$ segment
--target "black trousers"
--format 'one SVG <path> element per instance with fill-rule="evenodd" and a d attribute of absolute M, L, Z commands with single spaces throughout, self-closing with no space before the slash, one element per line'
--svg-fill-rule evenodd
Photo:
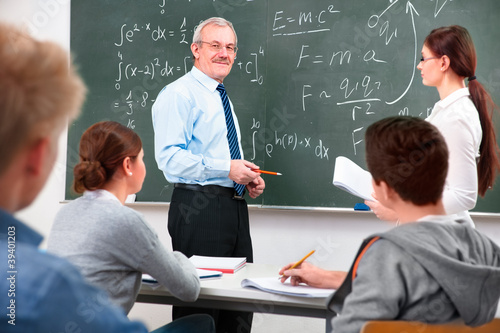
<path fill-rule="evenodd" d="M 246 257 L 248 262 L 253 262 L 253 253 L 249 227 L 248 207 L 245 200 L 237 200 L 226 196 L 178 188 L 174 188 L 168 215 L 168 230 L 172 240 L 173 250 L 182 252 L 188 257 L 195 255 L 238 257 Z M 250 332 L 253 315 L 251 312 L 234 311 L 215 309 L 189 308 L 185 307 L 173 307 L 172 315 L 174 320 L 187 315 L 197 313 L 208 313 L 214 318 L 217 333 L 237 333 Z"/>

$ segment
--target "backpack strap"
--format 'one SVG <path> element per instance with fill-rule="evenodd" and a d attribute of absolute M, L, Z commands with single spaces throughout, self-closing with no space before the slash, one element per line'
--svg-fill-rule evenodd
<path fill-rule="evenodd" d="M 376 237 L 371 238 L 366 244 L 364 243 L 363 243 L 365 246 L 361 248 L 360 249 L 355 260 L 352 269 L 352 271 L 351 278 L 353 282 L 355 278 L 357 273 L 357 269 L 360 261 L 363 256 L 371 245 L 381 237 L 376 236 Z"/>
<path fill-rule="evenodd" d="M 343 306 L 344 301 L 347 296 L 352 290 L 352 284 L 356 276 L 359 263 L 361 259 L 371 245 L 381 237 L 375 236 L 364 240 L 359 249 L 355 259 L 346 277 L 341 286 L 337 290 L 327 301 L 328 308 L 336 313 L 340 313 Z"/>

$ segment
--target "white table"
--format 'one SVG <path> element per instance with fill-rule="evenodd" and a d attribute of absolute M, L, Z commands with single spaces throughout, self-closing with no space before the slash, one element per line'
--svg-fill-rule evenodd
<path fill-rule="evenodd" d="M 225 274 L 221 279 L 205 280 L 201 280 L 201 289 L 199 297 L 196 302 L 184 302 L 172 296 L 166 288 L 162 286 L 152 286 L 148 284 L 142 285 L 136 301 L 145 303 L 168 304 L 179 306 L 185 306 L 210 308 L 279 314 L 322 318 L 326 318 L 327 311 L 326 304 L 326 298 L 307 298 L 301 297 L 280 295 L 266 292 L 251 288 L 242 288 L 240 284 L 243 279 L 248 278 L 276 276 L 278 278 L 279 268 L 271 265 L 251 264 L 246 264 L 246 266 L 234 274 Z"/>

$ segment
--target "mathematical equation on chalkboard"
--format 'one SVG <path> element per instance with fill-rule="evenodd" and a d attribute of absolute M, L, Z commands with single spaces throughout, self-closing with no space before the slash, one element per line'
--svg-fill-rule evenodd
<path fill-rule="evenodd" d="M 195 26 L 188 26 L 186 16 L 179 21 L 178 27 L 173 28 L 158 24 L 154 25 L 150 22 L 124 23 L 116 32 L 116 38 L 113 42 L 116 64 L 114 69 L 115 77 L 113 84 L 118 97 L 111 103 L 115 113 L 120 114 L 120 118 L 125 121 L 130 128 L 134 129 L 135 114 L 140 114 L 150 109 L 155 100 L 157 94 L 165 84 L 187 73 L 192 68 L 192 58 L 189 47 Z M 245 77 L 249 84 L 263 85 L 264 81 L 265 50 L 263 46 L 259 46 L 258 48 L 247 53 L 239 53 L 232 70 L 240 71 Z M 149 41 L 152 48 L 174 48 L 179 51 L 170 57 L 163 55 L 151 58 L 145 61 L 138 60 L 135 56 L 137 51 L 134 46 L 139 40 L 142 44 L 144 40 Z M 160 11 L 164 14 L 166 5 L 163 0 Z M 184 54 L 181 58 L 178 54 Z"/>
<path fill-rule="evenodd" d="M 285 96 L 284 107 L 289 114 L 313 114 L 312 118 L 317 118 L 317 113 L 340 114 L 349 119 L 347 135 L 352 154 L 358 155 L 366 124 L 371 122 L 390 106 L 396 105 L 396 114 L 407 115 L 427 116 L 431 108 L 416 111 L 400 102 L 409 92 L 415 81 L 421 44 L 416 31 L 420 15 L 418 7 L 410 1 L 390 0 L 371 4 L 372 10 L 361 22 L 352 26 L 349 34 L 337 32 L 339 25 L 344 24 L 353 13 L 339 1 L 331 1 L 313 10 L 306 10 L 307 6 L 302 6 L 302 10 L 287 6 L 279 7 L 269 13 L 270 24 L 267 28 L 267 40 L 262 40 L 258 47 L 239 51 L 235 60 L 231 75 L 238 75 L 242 84 L 261 86 L 260 94 L 272 94 L 275 87 L 265 84 L 269 75 L 279 76 L 283 81 L 293 81 L 294 85 L 291 95 Z M 168 0 L 158 0 L 151 9 L 152 14 L 158 14 L 171 19 L 161 21 L 144 19 L 126 20 L 112 31 L 113 41 L 109 56 L 114 60 L 112 85 L 116 94 L 111 103 L 111 108 L 129 127 L 134 128 L 137 117 L 149 116 L 149 112 L 157 94 L 163 86 L 188 72 L 192 65 L 192 56 L 189 48 L 196 25 L 188 16 L 172 15 Z M 296 124 L 292 121 L 284 128 L 272 128 L 269 124 L 281 120 L 268 111 L 265 119 L 253 118 L 251 123 L 243 123 L 243 131 L 247 136 L 241 139 L 250 153 L 249 160 L 257 159 L 260 151 L 270 160 L 278 150 L 294 152 L 301 149 L 310 151 L 310 156 L 319 160 L 331 162 L 331 156 L 335 156 L 335 144 L 329 136 L 313 128 L 309 130 L 307 121 Z M 283 61 L 291 65 L 275 73 L 267 58 L 269 50 L 276 45 L 286 45 Z M 212 0 L 214 7 L 219 13 L 228 13 L 252 2 L 244 0 L 223 1 Z M 453 4 L 453 0 L 430 0 L 425 3 L 419 1 L 418 6 L 433 6 L 434 19 Z M 152 48 L 143 50 L 150 57 L 136 57 L 138 40 L 141 45 L 146 41 Z M 395 63 L 393 43 L 401 55 L 407 58 L 405 67 Z M 384 73 L 395 67 L 400 82 L 396 86 Z M 189 0 L 185 6 L 196 6 Z"/>
<path fill-rule="evenodd" d="M 350 147 L 350 154 L 359 155 L 366 125 L 381 117 L 389 109 L 393 115 L 412 115 L 424 117 L 429 115 L 433 107 L 412 108 L 403 102 L 415 81 L 422 43 L 417 36 L 417 19 L 421 15 L 411 1 L 392 0 L 388 2 L 370 3 L 372 10 L 365 18 L 363 25 L 353 24 L 350 34 L 339 33 L 340 37 L 336 36 L 338 24 L 348 22 L 343 17 L 353 15 L 349 7 L 343 7 L 338 0 L 312 11 L 298 11 L 285 7 L 270 13 L 271 23 L 268 29 L 271 45 L 278 44 L 291 49 L 288 53 L 286 62 L 291 65 L 279 76 L 294 80 L 295 88 L 292 94 L 285 97 L 292 102 L 282 107 L 281 112 L 291 114 L 314 114 L 309 118 L 317 121 L 318 115 L 325 114 L 325 119 L 338 119 L 338 114 L 344 114 L 350 118 L 349 133 L 342 132 Z M 296 127 L 279 130 L 273 129 L 271 125 L 284 117 L 277 117 L 268 111 L 266 128 L 258 128 L 259 121 L 253 120 L 250 130 L 252 138 L 246 144 L 251 146 L 252 157 L 257 156 L 256 147 L 260 145 L 267 158 L 272 158 L 276 150 L 291 151 L 308 148 L 311 158 L 329 163 L 330 155 L 336 156 L 334 139 L 311 125 L 308 131 L 308 122 L 297 122 Z M 435 18 L 454 2 L 434 0 L 424 6 L 434 6 L 432 13 Z M 394 49 L 406 57 L 401 61 L 395 60 Z M 272 87 L 267 87 L 268 91 L 282 84 L 278 82 Z M 275 74 L 270 67 L 267 72 L 268 76 Z M 395 85 L 394 76 L 401 82 Z M 328 43 L 330 39 L 336 42 Z"/>

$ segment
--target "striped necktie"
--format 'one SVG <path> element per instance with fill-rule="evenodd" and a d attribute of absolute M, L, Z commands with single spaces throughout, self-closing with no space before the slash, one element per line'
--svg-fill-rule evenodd
<path fill-rule="evenodd" d="M 228 98 L 223 84 L 219 84 L 216 89 L 219 91 L 222 102 L 223 105 L 227 129 L 227 136 L 231 158 L 232 159 L 241 159 L 241 156 L 238 143 L 238 138 Z M 234 185 L 236 193 L 241 196 L 243 193 L 246 185 L 238 184 L 234 182 Z"/>

